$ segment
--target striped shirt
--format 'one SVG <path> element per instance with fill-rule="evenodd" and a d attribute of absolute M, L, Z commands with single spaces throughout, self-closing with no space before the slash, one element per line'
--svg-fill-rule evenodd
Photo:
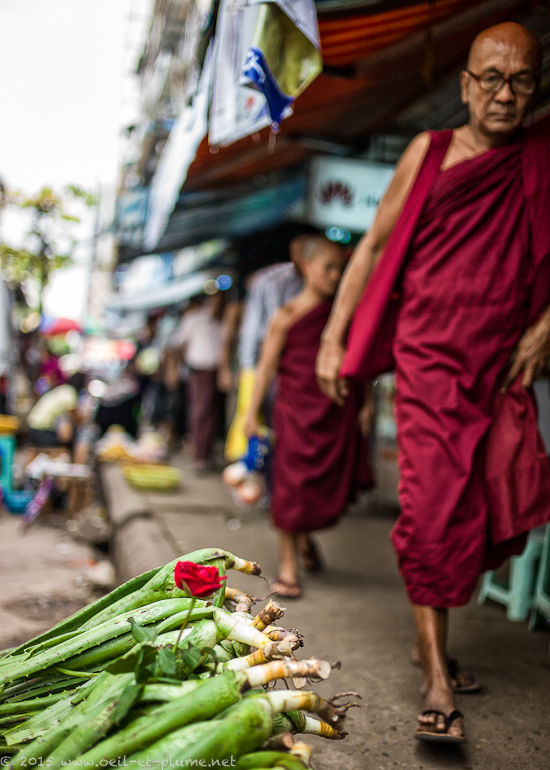
<path fill-rule="evenodd" d="M 240 369 L 254 368 L 258 362 L 262 343 L 269 322 L 274 313 L 283 305 L 299 293 L 303 286 L 303 280 L 292 262 L 288 262 L 269 266 L 258 271 L 254 277 L 246 301 L 240 333 L 238 353 Z"/>

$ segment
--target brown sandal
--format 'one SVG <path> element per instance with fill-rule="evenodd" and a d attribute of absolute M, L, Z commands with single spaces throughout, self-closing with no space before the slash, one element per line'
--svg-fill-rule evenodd
<path fill-rule="evenodd" d="M 309 537 L 307 540 L 306 547 L 300 551 L 300 560 L 305 570 L 309 572 L 321 572 L 324 568 L 323 561 L 315 544 Z"/>
<path fill-rule="evenodd" d="M 434 726 L 423 725 L 419 725 L 415 734 L 416 739 L 426 741 L 452 743 L 456 744 L 460 743 L 464 743 L 468 740 L 465 735 L 458 735 L 450 734 L 449 730 L 453 722 L 457 719 L 463 719 L 464 716 L 460 710 L 455 709 L 448 715 L 438 710 L 432 709 L 427 709 L 422 712 L 422 715 L 429 715 L 433 714 L 436 717 L 443 717 L 445 726 L 445 731 L 437 731 Z"/>
<path fill-rule="evenodd" d="M 282 598 L 291 599 L 299 598 L 301 595 L 301 588 L 299 582 L 288 581 L 278 576 L 272 584 L 272 592 Z"/>

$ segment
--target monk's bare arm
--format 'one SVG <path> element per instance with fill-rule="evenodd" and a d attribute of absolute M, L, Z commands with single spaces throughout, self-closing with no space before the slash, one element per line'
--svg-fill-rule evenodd
<path fill-rule="evenodd" d="M 550 357 L 550 307 L 548 307 L 538 320 L 524 332 L 517 345 L 513 355 L 511 364 L 505 379 L 503 391 L 515 380 L 519 373 L 523 372 L 522 387 L 530 387 L 534 381 L 542 372 L 545 365 Z"/>
<path fill-rule="evenodd" d="M 407 148 L 397 166 L 393 177 L 381 201 L 371 228 L 363 237 L 357 246 L 342 279 L 329 320 L 324 330 L 316 365 L 317 377 L 321 388 L 329 397 L 342 404 L 347 393 L 347 384 L 338 377 L 344 354 L 344 340 L 351 319 L 371 275 L 382 254 L 407 198 L 430 142 L 429 134 L 425 132 L 417 136 Z"/>
<path fill-rule="evenodd" d="M 289 314 L 284 306 L 273 317 L 262 345 L 261 353 L 256 372 L 255 382 L 245 427 L 246 436 L 257 435 L 258 427 L 258 415 L 269 388 L 276 376 L 280 359 L 286 340 L 289 322 Z"/>

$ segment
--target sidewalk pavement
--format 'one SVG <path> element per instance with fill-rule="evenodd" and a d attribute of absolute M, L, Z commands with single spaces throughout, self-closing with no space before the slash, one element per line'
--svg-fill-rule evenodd
<path fill-rule="evenodd" d="M 298 628 L 305 636 L 303 655 L 342 661 L 341 670 L 334 670 L 328 681 L 314 686 L 315 691 L 328 697 L 350 689 L 363 695 L 363 708 L 351 710 L 348 720 L 349 737 L 339 743 L 308 737 L 314 749 L 313 758 L 316 770 L 413 770 L 457 768 L 468 770 L 546 770 L 550 765 L 550 732 L 548 725 L 550 694 L 549 630 L 529 632 L 525 623 L 508 622 L 501 606 L 471 604 L 452 613 L 451 649 L 465 667 L 472 667 L 485 688 L 481 694 L 459 697 L 459 706 L 465 713 L 468 742 L 464 748 L 415 742 L 416 715 L 421 708 L 419 671 L 410 663 L 409 654 L 414 639 L 410 610 L 401 583 L 388 536 L 398 511 L 373 493 L 352 509 L 334 529 L 321 532 L 317 538 L 326 562 L 326 571 L 304 577 L 302 598 L 288 601 L 283 625 Z M 276 539 L 266 513 L 253 509 L 238 509 L 217 473 L 196 477 L 181 455 L 171 461 L 182 469 L 183 482 L 177 492 L 163 493 L 137 492 L 129 486 L 115 464 L 101 467 L 103 489 L 114 526 L 113 553 L 120 581 L 199 547 L 218 546 L 261 564 L 266 577 L 274 579 L 277 567 Z M 230 584 L 264 597 L 269 587 L 260 579 L 231 573 Z"/>
<path fill-rule="evenodd" d="M 67 517 L 58 513 L 43 514 L 30 528 L 23 528 L 21 516 L 2 511 L 0 517 L 0 649 L 15 646 L 42 632 L 106 591 L 96 591 L 97 572 L 107 573 L 107 584 L 112 581 L 110 563 L 103 553 L 85 542 L 75 540 L 70 534 L 67 527 Z"/>

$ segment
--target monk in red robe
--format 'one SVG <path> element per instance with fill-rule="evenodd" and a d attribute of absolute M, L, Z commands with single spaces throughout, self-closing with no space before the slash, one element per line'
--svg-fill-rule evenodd
<path fill-rule="evenodd" d="M 453 131 L 421 133 L 403 154 L 371 229 L 360 242 L 345 275 L 325 331 L 316 369 L 322 389 L 339 403 L 347 398 L 350 378 L 371 376 L 393 367 L 396 373 L 396 419 L 398 432 L 401 514 L 391 534 L 418 631 L 417 653 L 422 664 L 425 705 L 416 734 L 419 739 L 464 742 L 463 715 L 456 708 L 454 693 L 474 684 L 465 672 L 449 671 L 446 644 L 448 608 L 468 603 L 481 572 L 522 549 L 528 529 L 550 520 L 550 467 L 537 430 L 531 385 L 550 353 L 550 184 L 547 171 L 550 158 L 550 140 L 522 129 L 540 78 L 541 52 L 539 41 L 523 26 L 507 22 L 482 31 L 472 44 L 466 69 L 461 74 L 462 99 L 469 109 L 469 123 Z M 343 347 L 352 317 L 346 351 Z"/>
<path fill-rule="evenodd" d="M 350 389 L 350 395 L 343 406 L 337 405 L 320 391 L 315 374 L 315 361 L 323 329 L 329 317 L 333 297 L 345 263 L 345 256 L 342 249 L 322 236 L 305 236 L 298 264 L 304 279 L 304 288 L 299 294 L 274 314 L 263 345 L 245 431 L 250 436 L 258 433 L 258 412 L 272 382 L 276 379 L 274 414 L 275 445 L 272 477 L 271 510 L 273 523 L 279 534 L 280 564 L 273 590 L 280 596 L 296 599 L 301 593 L 298 574 L 298 557 L 311 569 L 318 566 L 319 559 L 310 533 L 333 525 L 342 514 L 359 487 L 368 487 L 370 481 L 365 442 L 360 431 L 360 421 L 365 431 L 372 411 L 369 400 L 363 407 L 364 388 L 357 385 Z"/>

